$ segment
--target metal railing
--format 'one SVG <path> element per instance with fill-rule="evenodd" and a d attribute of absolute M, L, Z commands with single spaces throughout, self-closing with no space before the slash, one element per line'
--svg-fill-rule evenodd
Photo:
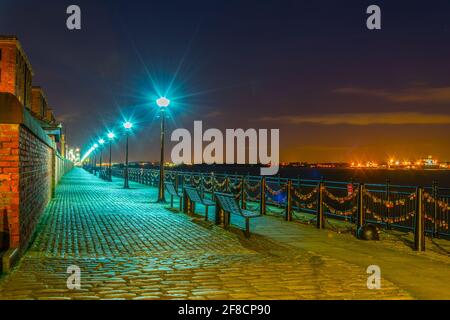
<path fill-rule="evenodd" d="M 450 239 L 449 225 L 450 195 L 450 188 L 441 188 L 435 183 L 430 187 L 407 186 L 386 184 L 369 184 L 320 180 L 293 179 L 280 177 L 267 177 L 230 174 L 172 171 L 165 171 L 165 180 L 174 183 L 177 188 L 181 188 L 185 185 L 193 186 L 199 189 L 202 194 L 213 198 L 214 192 L 224 192 L 234 194 L 243 208 L 254 211 L 258 211 L 263 215 L 268 214 L 280 216 L 289 221 L 302 220 L 315 223 L 318 228 L 325 228 L 331 220 L 340 220 L 348 223 L 351 231 L 367 222 L 388 229 L 395 229 L 415 232 L 417 238 L 423 238 L 425 235 Z M 139 183 L 157 187 L 159 182 L 159 171 L 155 169 L 129 168 L 129 179 Z M 113 167 L 112 176 L 122 177 L 125 169 Z"/>

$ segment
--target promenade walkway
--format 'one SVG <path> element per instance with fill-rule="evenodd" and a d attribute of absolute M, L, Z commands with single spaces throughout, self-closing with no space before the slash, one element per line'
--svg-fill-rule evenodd
<path fill-rule="evenodd" d="M 40 222 L 34 241 L 17 267 L 9 274 L 0 279 L 0 299 L 382 299 L 449 298 L 449 290 L 443 290 L 450 282 L 450 259 L 447 255 L 435 252 L 415 253 L 401 241 L 365 242 L 359 241 L 350 236 L 327 231 L 320 231 L 311 226 L 282 221 L 278 218 L 268 216 L 254 220 L 254 235 L 246 240 L 238 230 L 227 231 L 210 223 L 170 210 L 166 206 L 153 203 L 156 198 L 156 189 L 131 182 L 131 190 L 122 189 L 122 179 L 116 179 L 111 183 L 105 182 L 77 167 L 64 177 Z M 379 264 L 382 272 L 382 289 L 368 290 L 366 267 L 371 264 Z M 76 265 L 81 268 L 81 290 L 67 289 L 67 266 Z"/>

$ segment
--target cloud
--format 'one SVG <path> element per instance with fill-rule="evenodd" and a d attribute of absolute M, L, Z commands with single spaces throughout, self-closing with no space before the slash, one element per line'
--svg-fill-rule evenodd
<path fill-rule="evenodd" d="M 450 114 L 434 114 L 415 112 L 388 112 L 386 113 L 351 113 L 331 114 L 309 115 L 291 115 L 276 117 L 265 117 L 258 119 L 261 121 L 274 122 L 278 122 L 290 124 L 307 124 L 332 125 L 356 125 L 360 126 L 373 125 L 439 125 L 450 124 Z"/>
<path fill-rule="evenodd" d="M 423 103 L 450 103 L 450 87 L 416 87 L 404 89 L 400 91 L 394 92 L 381 90 L 377 90 L 355 87 L 347 87 L 345 88 L 340 88 L 333 90 L 333 93 L 345 95 L 354 95 L 374 97 L 382 98 L 393 102 L 402 103 L 410 102 Z"/>

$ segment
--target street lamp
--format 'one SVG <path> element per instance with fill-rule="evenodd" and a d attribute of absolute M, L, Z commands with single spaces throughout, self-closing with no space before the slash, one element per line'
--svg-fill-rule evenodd
<path fill-rule="evenodd" d="M 165 123 L 165 110 L 170 106 L 170 100 L 165 97 L 160 98 L 155 101 L 160 110 L 161 124 L 160 139 L 161 137 L 160 170 L 159 179 L 159 183 L 158 202 L 165 203 L 164 178 L 164 145 Z"/>
<path fill-rule="evenodd" d="M 109 139 L 109 168 L 108 181 L 112 182 L 112 142 L 115 137 L 115 135 L 113 132 L 109 132 L 107 135 L 107 136 Z"/>
<path fill-rule="evenodd" d="M 128 169 L 129 165 L 128 163 L 128 159 L 129 139 L 129 133 L 133 125 L 131 122 L 128 121 L 122 124 L 125 129 L 126 137 L 126 156 L 125 161 L 124 180 L 124 188 L 127 189 L 129 188 L 129 184 Z"/>
<path fill-rule="evenodd" d="M 97 159 L 96 156 L 97 158 L 96 149 L 98 148 L 98 144 L 96 142 L 93 146 L 93 151 L 94 161 L 94 165 L 93 174 L 96 175 L 97 167 L 96 169 Z"/>
<path fill-rule="evenodd" d="M 100 171 L 99 176 L 101 178 L 103 178 L 102 175 L 102 160 L 103 146 L 105 142 L 105 140 L 101 138 L 101 139 L 98 140 L 98 142 L 100 146 L 100 160 L 99 158 L 100 165 L 99 163 L 100 167 Z"/>
<path fill-rule="evenodd" d="M 98 147 L 98 145 L 96 142 L 93 146 L 94 162 L 94 169 L 93 174 L 96 175 L 97 169 L 96 164 L 97 166 L 97 155 L 96 151 Z"/>

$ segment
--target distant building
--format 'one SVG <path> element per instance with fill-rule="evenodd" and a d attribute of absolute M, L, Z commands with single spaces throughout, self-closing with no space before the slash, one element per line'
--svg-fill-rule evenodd
<path fill-rule="evenodd" d="M 32 81 L 33 73 L 31 65 L 16 36 L 0 36 L 0 92 L 5 92 L 10 93 L 17 97 L 20 103 L 28 109 L 31 109 L 32 85 Z"/>
<path fill-rule="evenodd" d="M 0 35 L 0 93 L 10 94 L 16 97 L 22 106 L 29 110 L 32 116 L 37 119 L 42 128 L 55 143 L 61 155 L 65 156 L 65 148 L 66 142 L 62 132 L 62 126 L 55 118 L 53 109 L 48 106 L 48 102 L 42 88 L 38 86 L 32 86 L 33 71 L 31 65 L 16 36 L 8 36 Z"/>
<path fill-rule="evenodd" d="M 52 108 L 47 108 L 44 120 L 51 125 L 55 125 L 56 124 L 56 120 L 54 115 L 53 110 Z"/>
<path fill-rule="evenodd" d="M 47 115 L 48 107 L 47 99 L 41 87 L 35 86 L 33 86 L 32 89 L 31 112 L 32 110 L 33 115 L 40 120 L 42 120 L 46 119 Z"/>

